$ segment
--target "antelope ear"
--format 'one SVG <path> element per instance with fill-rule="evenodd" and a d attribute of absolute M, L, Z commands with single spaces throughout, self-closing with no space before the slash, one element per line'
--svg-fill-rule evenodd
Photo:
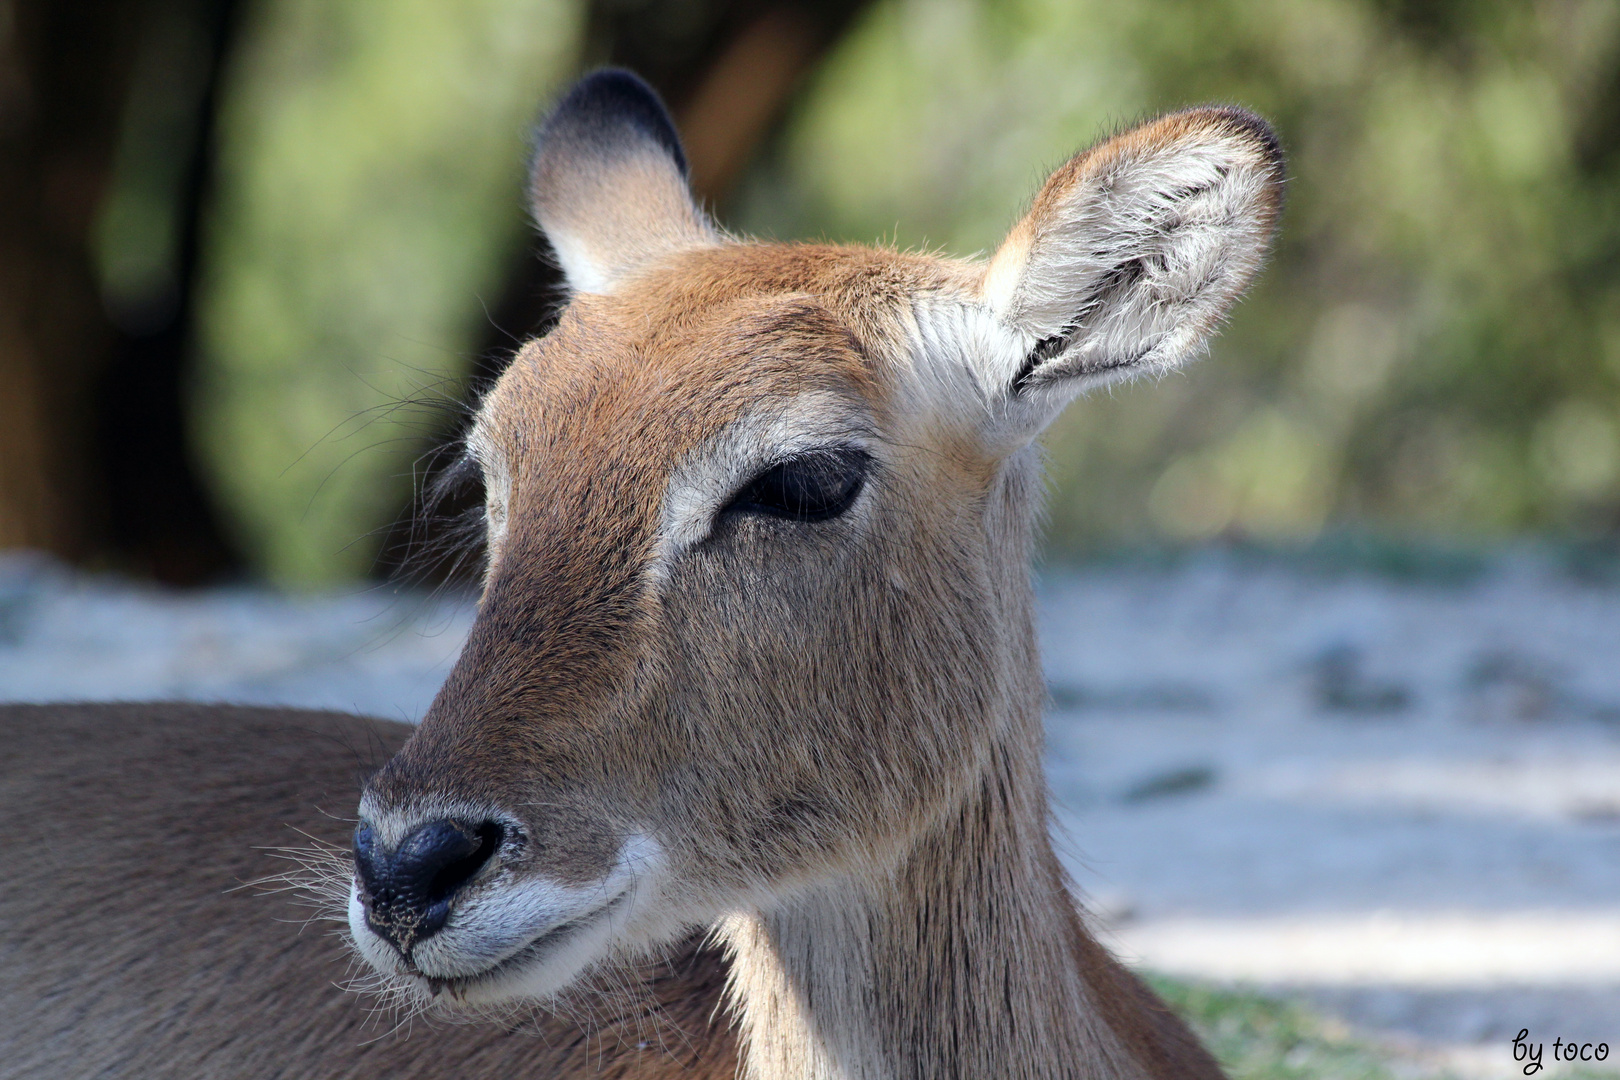
<path fill-rule="evenodd" d="M 1195 357 L 1262 264 L 1280 210 L 1284 170 L 1279 143 L 1266 121 L 1237 108 L 1200 108 L 1165 116 L 1102 142 L 1074 157 L 1049 178 L 1028 212 L 991 259 L 983 286 L 984 298 L 1002 327 L 1011 331 L 1017 347 L 1000 351 L 984 373 L 994 392 L 1012 400 L 998 414 L 1031 437 L 1082 389 L 1140 374 L 1163 373 Z"/>
<path fill-rule="evenodd" d="M 633 270 L 681 250 L 718 242 L 714 230 L 689 193 L 687 161 L 673 123 L 655 92 L 638 77 L 624 70 L 605 69 L 584 77 L 552 111 L 538 129 L 530 176 L 530 200 L 535 219 L 553 247 L 570 287 L 579 292 L 606 293 Z"/>

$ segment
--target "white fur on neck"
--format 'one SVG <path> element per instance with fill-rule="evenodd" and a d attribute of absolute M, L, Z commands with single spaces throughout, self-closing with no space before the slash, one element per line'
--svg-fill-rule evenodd
<path fill-rule="evenodd" d="M 1015 754 L 999 753 L 977 795 L 937 831 L 924 836 L 906 861 L 879 881 L 850 877 L 796 893 L 767 909 L 735 913 L 717 923 L 716 934 L 733 954 L 728 994 L 743 1041 L 743 1075 L 750 1080 L 890 1080 L 915 1076 L 1039 1080 L 1087 1076 L 1131 1078 L 1148 1075 L 1096 1008 L 1097 996 L 1087 981 L 1074 903 L 1053 865 L 1042 796 L 1021 797 L 1040 781 L 1014 759 Z"/>

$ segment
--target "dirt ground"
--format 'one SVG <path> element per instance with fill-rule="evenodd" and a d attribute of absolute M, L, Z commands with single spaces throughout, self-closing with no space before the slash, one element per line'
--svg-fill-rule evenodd
<path fill-rule="evenodd" d="M 1254 985 L 1302 997 L 1367 1036 L 1475 1076 L 1516 1076 L 1510 1041 L 1523 1028 L 1536 1040 L 1607 1040 L 1620 1056 L 1620 585 L 1608 575 L 1576 572 L 1552 552 L 1530 549 L 1380 570 L 1220 551 L 1048 571 L 1041 581 L 1041 629 L 1052 693 L 1049 763 L 1060 843 L 1096 917 L 1123 955 L 1171 975 Z M 472 617 L 466 598 L 381 590 L 295 599 L 245 587 L 180 595 L 67 572 L 43 559 L 0 557 L 0 698 L 12 700 L 184 698 L 345 708 L 407 720 L 420 717 L 453 659 Z"/>
<path fill-rule="evenodd" d="M 1046 579 L 1041 629 L 1053 691 L 1049 767 L 1070 866 L 1122 953 L 1164 972 L 1289 990 L 1372 1035 L 1433 1052 L 1463 1073 L 1513 1076 L 1512 1037 L 1620 1041 L 1620 589 L 1581 580 L 1548 556 L 1524 552 L 1501 555 L 1463 573 L 1380 575 L 1210 554 L 1169 566 L 1095 567 Z"/>

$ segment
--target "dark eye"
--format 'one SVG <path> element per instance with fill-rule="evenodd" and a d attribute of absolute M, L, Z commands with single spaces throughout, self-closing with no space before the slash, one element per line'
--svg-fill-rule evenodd
<path fill-rule="evenodd" d="M 846 511 L 861 491 L 868 473 L 869 455 L 859 448 L 837 448 L 808 452 L 775 464 L 750 481 L 726 508 L 724 512 L 759 513 L 800 521 L 812 522 L 830 519 Z"/>

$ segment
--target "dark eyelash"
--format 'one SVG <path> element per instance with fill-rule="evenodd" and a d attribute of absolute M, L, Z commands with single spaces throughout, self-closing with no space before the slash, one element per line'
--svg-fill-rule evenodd
<path fill-rule="evenodd" d="M 810 522 L 824 521 L 840 515 L 850 507 L 863 488 L 869 471 L 870 456 L 864 449 L 841 447 L 804 453 L 772 465 L 748 482 L 721 513 L 755 513 L 797 521 Z"/>

